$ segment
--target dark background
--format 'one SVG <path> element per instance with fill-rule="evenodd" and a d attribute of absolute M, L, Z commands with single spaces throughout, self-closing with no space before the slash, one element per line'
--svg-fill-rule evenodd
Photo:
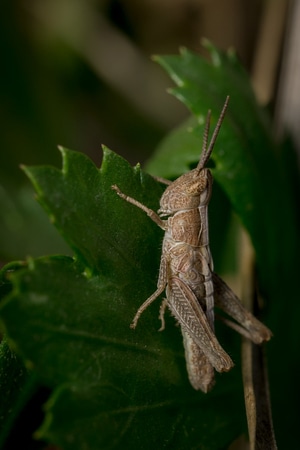
<path fill-rule="evenodd" d="M 1 185 L 22 184 L 26 179 L 19 169 L 19 164 L 61 163 L 57 144 L 89 154 L 98 165 L 101 159 L 100 145 L 103 143 L 129 159 L 131 163 L 144 162 L 165 133 L 179 123 L 187 114 L 185 108 L 165 91 L 172 83 L 156 63 L 151 61 L 151 55 L 176 53 L 181 45 L 202 53 L 201 38 L 206 37 L 223 50 L 234 47 L 252 77 L 258 95 L 265 104 L 276 98 L 277 81 L 282 59 L 282 45 L 286 20 L 287 1 L 268 2 L 264 1 L 221 0 L 47 0 L 1 1 L 0 28 L 1 61 L 0 106 L 1 127 L 0 140 L 1 155 L 0 164 Z"/>

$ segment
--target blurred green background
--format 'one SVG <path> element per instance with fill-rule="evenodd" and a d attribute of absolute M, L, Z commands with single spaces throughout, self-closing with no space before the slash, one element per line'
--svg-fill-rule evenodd
<path fill-rule="evenodd" d="M 39 206 L 34 202 L 31 188 L 19 165 L 53 164 L 60 167 L 61 163 L 57 144 L 88 154 L 99 166 L 102 156 L 101 147 L 102 143 L 124 156 L 132 163 L 145 161 L 165 134 L 184 119 L 188 114 L 184 106 L 165 91 L 172 84 L 161 68 L 151 60 L 151 55 L 176 53 L 181 45 L 202 53 L 201 37 L 207 37 L 223 50 L 234 46 L 250 74 L 254 69 L 257 51 L 261 47 L 259 38 L 269 2 L 173 0 L 41 0 L 1 1 L 0 28 L 1 62 L 0 105 L 1 128 L 0 139 L 0 260 L 4 263 L 14 259 L 68 251 Z"/>

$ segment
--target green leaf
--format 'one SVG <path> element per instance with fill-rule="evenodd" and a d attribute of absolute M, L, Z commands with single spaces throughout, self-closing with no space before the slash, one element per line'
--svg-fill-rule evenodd
<path fill-rule="evenodd" d="M 171 138 L 171 143 L 168 137 L 157 150 L 157 156 L 147 168 L 151 171 L 156 172 L 158 168 L 168 167 L 164 160 L 162 165 L 159 159 L 169 157 L 169 165 L 173 166 L 171 151 L 174 141 L 177 140 L 177 149 L 181 144 L 181 151 L 174 151 L 178 167 L 182 164 L 182 159 L 186 170 L 190 170 L 189 164 L 196 162 L 199 158 L 202 141 L 204 120 L 208 110 L 212 109 L 212 129 L 215 124 L 226 96 L 230 94 L 230 102 L 212 157 L 215 164 L 213 171 L 214 178 L 223 188 L 236 211 L 248 230 L 257 249 L 257 241 L 261 241 L 261 226 L 265 226 L 275 207 L 273 201 L 276 197 L 271 179 L 278 171 L 274 157 L 271 137 L 265 126 L 266 119 L 257 105 L 247 77 L 233 54 L 225 55 L 212 48 L 212 64 L 187 50 L 183 49 L 180 56 L 156 57 L 159 61 L 178 85 L 171 92 L 187 105 L 193 113 L 194 117 L 181 127 Z M 277 239 L 272 229 L 266 240 Z M 271 175 L 265 174 L 265 168 L 267 164 L 271 169 Z M 256 215 L 260 217 L 260 225 L 255 219 Z M 278 192 L 280 187 L 275 186 Z M 172 175 L 178 176 L 179 172 Z M 206 82 L 211 79 L 211 83 Z"/>
<path fill-rule="evenodd" d="M 20 356 L 16 354 L 7 341 L 5 336 L 0 343 L 0 394 L 1 398 L 0 407 L 0 447 L 2 447 L 10 433 L 18 416 L 28 401 L 35 391 L 36 387 L 36 378 L 32 373 L 28 373 Z M 11 263 L 3 268 L 0 272 L 0 297 L 3 297 L 11 291 L 12 287 L 11 283 L 9 279 L 9 274 L 25 267 L 23 263 Z"/>
<path fill-rule="evenodd" d="M 148 242 L 156 242 L 163 233 L 145 219 L 142 211 L 138 215 L 142 220 L 134 220 L 131 211 L 136 209 L 130 208 L 120 199 L 118 209 L 115 205 L 117 195 L 111 188 L 112 184 L 116 183 L 129 194 L 133 192 L 139 191 L 141 202 L 150 203 L 150 207 L 157 208 L 162 189 L 152 178 L 140 171 L 138 165 L 134 170 L 125 162 L 107 149 L 104 149 L 104 159 L 100 172 L 91 161 L 82 154 L 65 149 L 61 149 L 63 157 L 63 171 L 50 167 L 38 167 L 24 168 L 27 174 L 33 182 L 39 201 L 48 213 L 52 221 L 70 245 L 79 261 L 85 266 L 86 270 L 95 273 L 101 272 L 128 282 L 128 273 L 132 274 L 132 270 L 148 270 L 151 265 L 150 274 L 155 273 L 152 262 L 148 260 L 146 246 Z M 141 255 L 137 268 L 132 266 L 132 257 L 136 252 L 137 244 Z M 121 257 L 129 262 L 120 264 Z M 128 239 L 129 229 L 134 239 Z M 115 234 L 111 233 L 115 228 Z"/>
<path fill-rule="evenodd" d="M 62 445 L 64 449 L 83 448 L 137 448 L 145 450 L 152 449 L 155 445 L 159 448 L 174 449 L 190 448 L 213 449 L 226 448 L 232 441 L 233 436 L 232 431 L 238 429 L 237 425 L 241 418 L 238 412 L 243 405 L 234 403 L 235 408 L 229 416 L 227 402 L 229 393 L 223 394 L 219 393 L 216 397 L 209 395 L 200 402 L 190 396 L 187 398 L 181 397 L 181 392 L 163 392 L 158 388 L 159 398 L 149 401 L 152 390 L 148 388 L 141 399 L 133 404 L 130 391 L 120 390 L 111 385 L 95 386 L 91 391 L 78 390 L 74 387 L 64 388 L 49 402 L 47 407 L 53 416 L 53 421 L 45 425 L 46 430 L 40 430 L 40 435 Z M 58 430 L 64 441 L 57 441 Z M 211 428 L 215 431 L 211 434 L 207 428 Z M 214 407 L 218 402 L 218 408 Z M 76 422 L 77 428 L 73 427 Z"/>
<path fill-rule="evenodd" d="M 0 414 L 0 444 L 1 448 L 11 429 L 15 420 L 21 409 L 32 393 L 34 385 L 34 381 L 32 377 L 29 377 L 22 361 L 11 349 L 4 338 L 0 344 L 0 389 L 1 393 Z"/>
<path fill-rule="evenodd" d="M 296 374 L 300 371 L 299 361 L 294 361 L 300 336 L 298 318 L 300 314 L 298 276 L 300 246 L 299 231 L 300 227 L 299 206 L 300 180 L 298 166 L 292 146 L 275 144 L 271 135 L 272 127 L 266 112 L 257 104 L 247 75 L 232 52 L 225 54 L 207 43 L 211 56 L 211 63 L 184 49 L 179 56 L 157 57 L 158 62 L 167 70 L 177 86 L 171 92 L 191 110 L 193 117 L 183 124 L 163 141 L 147 167 L 152 174 L 174 178 L 181 174 L 181 166 L 186 172 L 198 161 L 202 140 L 204 119 L 208 109 L 212 109 L 212 128 L 216 121 L 226 96 L 230 94 L 230 103 L 212 155 L 214 166 L 212 170 L 214 178 L 228 197 L 237 215 L 250 234 L 256 253 L 259 282 L 259 290 L 266 300 L 267 322 L 275 336 L 268 346 L 275 428 L 277 432 L 279 445 L 290 448 L 297 445 L 292 433 L 297 427 L 295 418 L 298 409 L 299 389 Z M 223 230 L 223 217 L 220 212 L 219 218 L 215 215 L 221 235 Z M 282 413 L 289 410 L 289 416 Z"/>
<path fill-rule="evenodd" d="M 69 254 L 70 250 L 61 237 L 51 224 L 48 217 L 33 197 L 33 191 L 32 187 L 26 186 L 12 192 L 0 186 L 0 203 L 1 207 L 0 224 L 0 253 L 2 260 L 19 260 L 24 259 L 29 255 L 35 257 L 50 253 L 60 253 Z"/>
<path fill-rule="evenodd" d="M 189 384 L 186 371 L 181 336 L 171 317 L 166 317 L 166 331 L 157 333 L 159 301 L 153 305 L 142 315 L 136 330 L 132 331 L 129 325 L 139 305 L 154 291 L 157 280 L 162 232 L 143 212 L 121 200 L 110 187 L 116 183 L 127 193 L 156 210 L 163 187 L 137 167 L 133 169 L 123 159 L 106 149 L 101 169 L 97 169 L 85 155 L 63 149 L 63 171 L 48 167 L 25 168 L 34 183 L 39 199 L 74 250 L 75 259 L 68 257 L 46 257 L 29 261 L 28 267 L 12 275 L 14 289 L 2 305 L 1 315 L 8 336 L 31 369 L 43 383 L 55 390 L 48 403 L 46 420 L 37 435 L 66 449 L 130 448 L 151 448 L 155 445 L 161 448 L 194 448 L 220 449 L 227 445 L 244 430 L 241 382 L 237 343 L 231 333 L 223 338 L 224 346 L 229 345 L 237 366 L 231 373 L 221 377 L 213 392 L 207 395 L 194 391 Z M 229 401 L 235 413 L 229 416 L 225 406 Z"/>
<path fill-rule="evenodd" d="M 212 156 L 215 166 L 212 170 L 214 178 L 227 195 L 234 209 L 251 236 L 256 251 L 262 284 L 268 291 L 273 285 L 273 272 L 284 254 L 287 259 L 293 250 L 291 241 L 285 242 L 282 238 L 284 226 L 288 235 L 296 235 L 294 208 L 291 185 L 287 181 L 279 150 L 272 139 L 270 121 L 267 115 L 257 104 L 248 77 L 234 54 L 220 52 L 207 42 L 206 44 L 211 54 L 212 63 L 185 49 L 177 56 L 160 56 L 155 58 L 168 72 L 177 85 L 171 92 L 184 103 L 193 112 L 193 117 L 166 138 L 158 148 L 156 154 L 147 167 L 150 172 L 160 176 L 175 177 L 181 174 L 181 168 L 187 171 L 198 161 L 202 142 L 204 119 L 209 108 L 212 110 L 212 129 L 215 124 L 226 96 L 230 94 L 230 102 Z M 273 222 L 278 216 L 278 204 L 285 219 L 285 223 L 278 221 L 275 227 Z M 287 267 L 281 267 L 284 272 Z"/>
<path fill-rule="evenodd" d="M 123 159 L 106 149 L 100 171 L 85 155 L 63 149 L 63 171 L 50 167 L 33 167 L 25 169 L 35 187 L 39 200 L 60 232 L 73 250 L 74 257 L 46 257 L 29 261 L 27 267 L 12 275 L 14 289 L 2 303 L 1 317 L 10 342 L 42 382 L 54 390 L 46 408 L 46 420 L 36 435 L 66 449 L 133 448 L 224 448 L 245 429 L 238 344 L 237 338 L 217 325 L 217 335 L 237 365 L 229 374 L 218 376 L 215 389 L 206 395 L 193 391 L 188 383 L 180 334 L 172 318 L 167 317 L 165 331 L 157 334 L 159 300 L 144 312 L 135 331 L 128 327 L 139 305 L 155 291 L 158 274 L 162 232 L 143 212 L 123 201 L 110 188 L 115 183 L 127 194 L 156 210 L 163 187 L 137 167 L 132 169 Z M 295 357 L 299 340 L 298 257 L 300 250 L 298 204 L 299 182 L 290 157 L 291 147 L 278 148 L 272 141 L 268 117 L 256 104 L 247 76 L 232 52 L 226 55 L 211 47 L 212 64 L 185 50 L 179 56 L 159 57 L 179 87 L 173 91 L 191 110 L 195 116 L 166 139 L 148 166 L 152 173 L 173 178 L 190 169 L 199 159 L 204 119 L 208 108 L 212 109 L 212 128 L 216 121 L 226 95 L 230 93 L 231 101 L 213 155 L 213 174 L 216 181 L 211 207 L 212 246 L 225 248 L 225 218 L 231 217 L 228 199 L 239 217 L 249 231 L 257 253 L 260 285 L 268 302 L 268 322 L 276 336 L 268 345 L 275 428 L 286 448 L 296 447 L 292 435 L 297 423 L 299 362 Z"/>

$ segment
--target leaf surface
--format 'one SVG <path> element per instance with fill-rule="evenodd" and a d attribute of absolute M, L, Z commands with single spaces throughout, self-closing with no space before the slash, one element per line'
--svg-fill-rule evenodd
<path fill-rule="evenodd" d="M 250 234 L 256 253 L 262 285 L 266 292 L 273 289 L 273 275 L 284 258 L 290 258 L 291 253 L 295 255 L 295 250 L 291 239 L 282 239 L 282 236 L 296 236 L 296 223 L 293 186 L 287 176 L 280 149 L 273 141 L 269 117 L 257 103 L 250 84 L 249 78 L 233 52 L 224 53 L 217 50 L 210 43 L 205 42 L 212 58 L 210 62 L 183 48 L 180 55 L 155 57 L 157 61 L 166 69 L 176 84 L 170 91 L 191 110 L 193 116 L 165 139 L 158 148 L 154 157 L 147 166 L 149 172 L 157 175 L 174 178 L 181 174 L 182 166 L 186 172 L 199 160 L 205 119 L 208 109 L 212 111 L 212 131 L 216 123 L 226 96 L 230 95 L 230 102 L 212 156 L 214 164 L 212 171 L 214 178 L 228 197 L 233 208 Z M 283 265 L 279 268 L 286 273 L 287 266 Z M 279 211 L 285 220 L 279 220 Z"/>
<path fill-rule="evenodd" d="M 294 432 L 298 427 L 294 418 L 297 414 L 299 399 L 299 388 L 296 374 L 300 370 L 299 361 L 296 357 L 299 339 L 299 298 L 298 274 L 300 246 L 299 231 L 300 225 L 299 208 L 300 186 L 298 165 L 293 147 L 286 142 L 282 145 L 275 143 L 272 137 L 272 125 L 266 112 L 257 104 L 247 75 L 232 52 L 222 53 L 207 43 L 211 58 L 209 62 L 184 49 L 179 56 L 157 57 L 158 62 L 166 69 L 177 86 L 171 92 L 188 107 L 194 116 L 163 140 L 154 157 L 147 166 L 150 173 L 173 178 L 181 174 L 181 170 L 187 171 L 198 162 L 202 144 L 203 126 L 208 109 L 212 109 L 212 129 L 216 122 L 226 96 L 230 95 L 229 106 L 212 155 L 213 165 L 212 170 L 214 178 L 228 198 L 234 210 L 247 230 L 255 247 L 259 285 L 259 292 L 264 298 L 264 319 L 275 335 L 267 347 L 274 412 L 274 424 L 279 446 L 293 447 L 297 439 Z M 219 226 L 219 236 L 224 231 L 222 205 L 217 199 L 214 216 L 210 222 L 211 230 Z M 217 232 L 211 234 L 212 246 Z M 287 410 L 294 413 L 284 414 Z"/>
<path fill-rule="evenodd" d="M 166 331 L 158 333 L 159 300 L 146 310 L 134 331 L 128 327 L 138 307 L 154 290 L 157 280 L 162 232 L 143 212 L 121 200 L 110 187 L 115 183 L 125 192 L 157 210 L 162 186 L 137 167 L 132 169 L 126 161 L 106 149 L 100 171 L 85 155 L 63 149 L 63 171 L 50 167 L 25 168 L 38 193 L 38 199 L 74 251 L 74 258 L 58 256 L 30 260 L 26 268 L 15 273 L 12 277 L 14 288 L 3 303 L 1 313 L 7 334 L 26 362 L 44 384 L 53 388 L 54 392 L 48 403 L 46 420 L 37 435 L 66 449 L 127 448 L 152 448 L 155 444 L 162 448 L 197 448 L 218 449 L 230 443 L 245 427 L 244 418 L 237 412 L 243 408 L 239 368 L 226 375 L 226 383 L 218 383 L 212 394 L 205 395 L 195 391 L 190 387 L 187 377 L 180 331 L 171 317 L 167 317 Z M 231 334 L 227 339 L 233 353 L 237 352 L 234 338 Z M 225 405 L 227 401 L 234 405 L 234 414 L 229 416 Z"/>

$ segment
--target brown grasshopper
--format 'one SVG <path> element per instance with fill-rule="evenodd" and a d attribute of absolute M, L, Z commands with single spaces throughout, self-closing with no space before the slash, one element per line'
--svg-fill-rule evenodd
<path fill-rule="evenodd" d="M 214 384 L 214 369 L 220 372 L 229 371 L 233 366 L 232 360 L 219 343 L 214 332 L 214 303 L 237 322 L 226 320 L 227 324 L 257 344 L 268 341 L 272 335 L 269 329 L 244 308 L 238 298 L 220 277 L 213 272 L 213 263 L 209 247 L 208 220 L 207 210 L 212 190 L 212 174 L 205 166 L 211 154 L 227 108 L 229 97 L 227 97 L 210 142 L 207 147 L 211 113 L 209 110 L 206 120 L 201 157 L 196 168 L 181 176 L 173 182 L 166 180 L 158 179 L 168 185 L 161 199 L 158 214 L 136 200 L 122 193 L 117 185 L 111 186 L 121 198 L 143 210 L 160 227 L 165 230 L 157 289 L 139 308 L 130 327 L 135 328 L 142 312 L 166 289 L 166 298 L 160 307 L 161 330 L 164 329 L 164 313 L 167 305 L 180 325 L 183 337 L 188 374 L 192 386 L 197 390 L 208 392 Z"/>

